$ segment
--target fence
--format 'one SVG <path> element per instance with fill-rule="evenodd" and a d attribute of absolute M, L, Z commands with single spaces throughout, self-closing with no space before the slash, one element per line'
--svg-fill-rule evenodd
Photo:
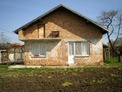
<path fill-rule="evenodd" d="M 103 55 L 104 61 L 105 61 L 111 58 L 118 58 L 118 56 L 115 51 L 114 51 L 110 48 L 104 48 L 103 51 Z M 120 60 L 122 63 L 122 48 L 116 48 L 116 51 L 120 53 L 121 53 Z"/>

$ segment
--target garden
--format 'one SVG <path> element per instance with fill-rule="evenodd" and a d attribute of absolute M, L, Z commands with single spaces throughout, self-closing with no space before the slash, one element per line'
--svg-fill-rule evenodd
<path fill-rule="evenodd" d="M 8 66 L 6 65 L 0 65 L 0 92 L 122 92 L 122 63 L 113 63 L 111 64 L 106 64 L 102 66 L 90 66 L 80 67 L 54 68 L 45 67 L 39 68 L 32 68 L 14 69 L 8 69 Z"/>

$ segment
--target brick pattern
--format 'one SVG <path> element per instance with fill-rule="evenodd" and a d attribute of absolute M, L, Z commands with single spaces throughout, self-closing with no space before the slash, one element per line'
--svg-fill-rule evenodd
<path fill-rule="evenodd" d="M 26 50 L 25 55 L 25 64 L 28 65 L 68 65 L 68 42 L 65 40 L 68 39 L 73 40 L 71 39 L 80 40 L 84 40 L 84 39 L 90 42 L 90 56 L 88 57 L 75 57 L 75 64 L 78 65 L 98 65 L 103 64 L 103 51 L 102 42 L 101 37 L 102 39 L 102 34 L 98 31 L 99 29 L 95 26 L 87 21 L 76 16 L 71 13 L 61 10 L 63 11 L 58 11 L 45 18 L 43 21 L 46 23 L 45 26 L 45 33 L 46 38 L 51 38 L 50 34 L 51 34 L 52 31 L 59 31 L 59 38 L 61 38 L 61 41 L 56 41 L 50 40 L 52 41 L 46 41 L 47 43 L 47 47 L 46 58 L 41 58 L 35 59 L 31 58 L 30 53 L 30 49 Z M 43 38 L 44 32 L 44 27 L 43 25 L 38 28 L 35 23 L 35 25 L 32 26 L 22 31 L 21 29 L 19 32 L 19 39 L 30 39 L 37 38 L 35 39 Z M 30 44 L 32 44 L 33 41 L 29 41 L 29 42 L 26 41 L 25 43 L 28 48 Z"/>
<path fill-rule="evenodd" d="M 90 41 L 91 43 L 90 43 L 90 55 L 85 57 L 83 56 L 83 57 L 77 57 L 75 58 L 76 60 L 75 60 L 76 65 L 103 65 L 103 51 L 102 48 L 104 47 L 102 46 L 102 40 L 101 39 L 100 40 L 97 40 L 96 44 L 94 44 L 94 40 Z M 97 48 L 97 51 L 95 47 L 99 47 L 99 48 Z M 96 46 L 94 47 L 94 46 Z"/>
<path fill-rule="evenodd" d="M 47 50 L 46 55 L 46 57 L 42 58 L 32 58 L 31 55 L 31 46 L 30 45 L 34 43 L 32 42 L 27 42 L 26 45 L 28 50 L 26 51 L 24 56 L 25 60 L 25 64 L 28 65 L 43 65 L 41 66 L 48 65 L 65 65 L 68 63 L 65 61 L 69 61 L 66 59 L 68 58 L 67 49 L 68 48 L 64 41 L 55 41 L 51 42 L 47 42 L 46 52 Z"/>

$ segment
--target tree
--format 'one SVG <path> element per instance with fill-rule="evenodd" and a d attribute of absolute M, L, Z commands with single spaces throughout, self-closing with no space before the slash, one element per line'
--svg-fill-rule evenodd
<path fill-rule="evenodd" d="M 5 36 L 3 32 L 1 33 L 0 34 L 0 54 L 2 50 L 3 52 L 3 49 L 5 53 L 2 54 L 2 58 L 8 59 L 9 61 L 8 54 L 8 50 L 10 47 L 9 38 L 8 40 L 7 36 Z M 8 63 L 7 62 L 7 64 L 8 64 Z"/>
<path fill-rule="evenodd" d="M 0 42 L 1 44 L 5 43 L 9 43 L 9 39 L 5 36 L 3 32 L 1 32 L 0 35 Z"/>
<path fill-rule="evenodd" d="M 122 38 L 118 38 L 116 42 L 115 46 L 120 47 L 122 47 Z"/>
<path fill-rule="evenodd" d="M 9 47 L 10 41 L 7 37 L 7 35 L 6 37 L 2 31 L 0 34 L 0 46 L 8 48 L 6 47 Z"/>
<path fill-rule="evenodd" d="M 116 51 L 115 47 L 116 41 L 117 43 L 118 38 L 122 36 L 122 15 L 121 11 L 113 10 L 109 10 L 111 11 L 103 11 L 100 16 L 96 17 L 98 18 L 98 22 L 110 30 L 107 34 L 108 41 L 112 50 L 118 55 L 118 62 L 122 62 L 120 60 L 120 56 L 122 52 L 121 53 L 121 49 L 120 51 Z M 111 39 L 113 36 L 115 40 L 114 41 L 113 43 L 111 40 Z"/>

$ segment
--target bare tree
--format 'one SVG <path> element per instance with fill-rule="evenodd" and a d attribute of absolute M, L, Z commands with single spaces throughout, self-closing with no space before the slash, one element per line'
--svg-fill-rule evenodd
<path fill-rule="evenodd" d="M 3 32 L 1 33 L 0 34 L 0 54 L 2 50 L 3 52 L 4 50 L 3 56 L 2 54 L 2 58 L 6 59 L 10 61 L 8 57 L 8 50 L 10 47 L 10 43 L 8 42 L 10 42 L 8 38 L 7 39 L 7 35 L 6 37 Z M 7 63 L 8 65 L 8 62 Z"/>
<path fill-rule="evenodd" d="M 2 31 L 0 34 L 0 42 L 1 44 L 5 43 L 9 43 L 9 38 L 8 40 L 7 35 L 6 37 Z"/>
<path fill-rule="evenodd" d="M 110 10 L 112 11 L 103 11 L 100 16 L 96 17 L 98 18 L 98 22 L 109 29 L 110 30 L 107 34 L 108 41 L 110 45 L 110 46 L 114 52 L 118 55 L 118 62 L 122 62 L 120 61 L 121 49 L 118 53 L 118 51 L 116 51 L 115 47 L 116 41 L 117 43 L 118 38 L 122 36 L 122 13 L 120 11 L 114 10 Z M 111 40 L 112 36 L 114 36 L 114 40 L 115 39 L 113 43 Z"/>

